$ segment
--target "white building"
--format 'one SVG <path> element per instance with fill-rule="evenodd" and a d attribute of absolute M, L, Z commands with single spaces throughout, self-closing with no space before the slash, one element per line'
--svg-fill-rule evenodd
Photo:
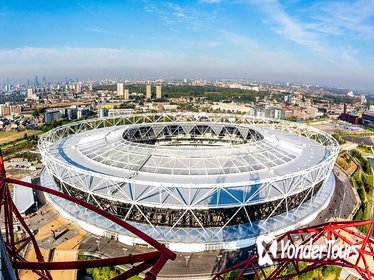
<path fill-rule="evenodd" d="M 362 93 L 360 96 L 360 100 L 361 104 L 365 104 L 367 101 L 365 96 L 366 95 Z"/>
<path fill-rule="evenodd" d="M 102 119 L 103 128 L 94 128 L 95 119 L 74 123 L 54 129 L 41 136 L 39 146 L 45 168 L 40 176 L 42 185 L 54 190 L 63 192 L 83 200 L 90 196 L 95 206 L 106 205 L 109 212 L 139 228 L 145 233 L 163 243 L 167 243 L 170 249 L 179 252 L 197 252 L 213 250 L 234 250 L 254 245 L 258 234 L 279 235 L 286 231 L 306 225 L 318 217 L 320 212 L 328 206 L 335 190 L 335 178 L 331 171 L 339 151 L 339 145 L 333 137 L 326 133 L 301 124 L 272 119 L 261 119 L 237 114 L 179 113 L 127 114 L 116 117 L 117 121 L 126 125 L 115 125 L 112 118 Z M 141 241 L 103 217 L 87 212 L 85 208 L 51 195 L 46 195 L 46 199 L 66 218 L 70 219 L 86 230 L 102 236 L 107 236 L 134 247 Z M 133 125 L 134 118 L 141 121 Z"/>
<path fill-rule="evenodd" d="M 347 96 L 352 97 L 354 97 L 354 92 L 353 91 L 349 91 L 347 94 Z"/>
<path fill-rule="evenodd" d="M 161 85 L 157 85 L 156 88 L 156 97 L 157 99 L 161 99 L 162 97 L 162 90 Z"/>
<path fill-rule="evenodd" d="M 151 90 L 151 86 L 152 85 L 148 84 L 146 86 L 146 99 L 151 99 L 152 97 Z"/>
<path fill-rule="evenodd" d="M 76 93 L 81 93 L 82 91 L 82 85 L 79 81 L 76 85 Z"/>
<path fill-rule="evenodd" d="M 134 110 L 132 109 L 109 109 L 108 114 L 109 117 L 113 117 L 118 116 L 129 114 L 134 112 Z"/>
<path fill-rule="evenodd" d="M 124 89 L 124 99 L 127 100 L 129 99 L 129 89 Z"/>
<path fill-rule="evenodd" d="M 29 99 L 33 99 L 33 89 L 31 88 L 27 88 L 26 93 L 27 98 Z"/>
<path fill-rule="evenodd" d="M 122 96 L 124 95 L 124 84 L 122 83 L 117 83 L 117 95 Z"/>
<path fill-rule="evenodd" d="M 102 108 L 98 110 L 98 117 L 100 118 L 107 117 L 108 115 L 108 109 L 104 108 Z"/>
<path fill-rule="evenodd" d="M 212 105 L 211 108 L 214 110 L 219 110 L 227 112 L 243 113 L 247 113 L 248 114 L 253 115 L 254 110 L 253 108 L 242 105 L 239 105 L 235 103 L 226 103 L 220 102 Z"/>

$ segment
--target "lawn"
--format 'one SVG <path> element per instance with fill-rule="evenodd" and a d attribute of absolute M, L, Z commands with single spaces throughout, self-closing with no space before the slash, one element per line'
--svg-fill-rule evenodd
<path fill-rule="evenodd" d="M 26 133 L 28 137 L 29 136 L 35 135 L 40 133 L 40 131 L 36 130 L 27 130 L 22 132 L 12 131 L 10 132 L 0 131 L 0 146 L 3 145 L 23 139 Z"/>
<path fill-rule="evenodd" d="M 371 146 L 361 145 L 360 144 L 357 148 L 364 156 L 371 155 L 373 154 L 373 150 Z"/>
<path fill-rule="evenodd" d="M 356 165 L 354 161 L 353 161 L 351 157 L 348 153 L 343 153 L 345 154 L 340 154 L 337 159 L 337 164 L 343 169 L 344 169 L 347 174 L 352 175 L 352 174 L 356 169 Z"/>
<path fill-rule="evenodd" d="M 353 219 L 357 221 L 368 220 L 372 218 L 372 201 L 374 189 L 373 188 L 373 174 L 370 162 L 365 158 L 356 150 L 351 150 L 351 156 L 355 158 L 360 164 L 355 172 L 352 177 L 352 182 L 357 191 L 361 201 L 361 205 Z M 369 228 L 368 226 L 364 226 L 359 229 L 364 232 L 368 232 Z"/>

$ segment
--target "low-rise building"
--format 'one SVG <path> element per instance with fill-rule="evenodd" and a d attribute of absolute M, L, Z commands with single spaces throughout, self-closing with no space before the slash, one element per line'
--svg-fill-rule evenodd
<path fill-rule="evenodd" d="M 62 115 L 60 111 L 58 110 L 47 110 L 45 113 L 45 122 L 46 124 L 50 124 L 53 120 L 57 120 L 62 118 Z"/>

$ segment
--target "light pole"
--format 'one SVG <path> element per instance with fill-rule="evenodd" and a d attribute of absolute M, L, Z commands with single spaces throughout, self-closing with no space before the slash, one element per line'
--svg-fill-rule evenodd
<path fill-rule="evenodd" d="M 188 256 L 185 256 L 186 266 L 187 268 L 189 263 L 190 258 L 189 254 Z"/>
<path fill-rule="evenodd" d="M 221 262 L 222 256 L 220 253 L 217 257 L 218 260 L 218 264 L 221 270 Z"/>

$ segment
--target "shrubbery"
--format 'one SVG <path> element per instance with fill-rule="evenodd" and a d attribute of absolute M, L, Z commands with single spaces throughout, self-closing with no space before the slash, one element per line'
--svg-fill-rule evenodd
<path fill-rule="evenodd" d="M 105 280 L 110 279 L 124 272 L 123 271 L 123 270 L 118 267 L 114 266 L 106 266 L 108 267 L 89 268 L 85 270 L 79 270 L 78 273 L 78 280 L 81 279 L 86 279 L 87 276 L 92 278 L 94 280 Z M 78 260 L 89 260 L 98 259 L 92 256 L 81 255 L 82 254 L 78 255 Z M 135 276 L 130 278 L 130 280 L 140 280 L 143 278 Z"/>
<path fill-rule="evenodd" d="M 361 201 L 361 205 L 354 218 L 355 221 L 367 220 L 371 219 L 372 200 L 373 194 L 373 176 L 370 161 L 363 157 L 359 151 L 355 150 L 351 150 L 351 156 L 355 158 L 359 161 L 359 165 L 356 171 L 352 177 L 352 181 L 355 188 L 356 188 Z M 366 233 L 369 229 L 368 226 L 360 227 L 360 230 Z"/>

